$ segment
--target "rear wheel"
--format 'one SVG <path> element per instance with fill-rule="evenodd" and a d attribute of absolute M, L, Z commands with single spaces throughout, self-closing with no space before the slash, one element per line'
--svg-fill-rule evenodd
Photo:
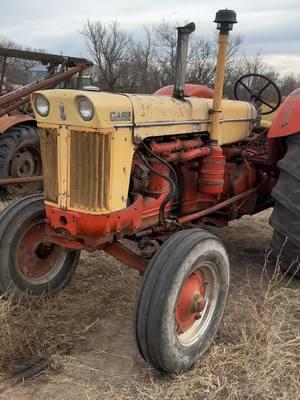
<path fill-rule="evenodd" d="M 22 178 L 42 175 L 42 166 L 40 150 L 39 135 L 38 129 L 34 126 L 28 125 L 18 125 L 8 129 L 0 138 L 0 179 L 11 178 Z M 22 194 L 37 191 L 42 189 L 42 185 L 41 182 L 32 182 L 32 183 L 9 185 L 6 186 L 7 191 L 12 194 Z"/>
<path fill-rule="evenodd" d="M 300 133 L 297 134 L 287 137 L 287 150 L 283 159 L 278 162 L 278 166 L 280 169 L 280 174 L 278 182 L 272 193 L 275 203 L 272 215 L 271 214 L 270 223 L 274 230 L 271 247 L 272 247 L 271 258 L 274 263 L 278 263 L 281 268 L 300 278 L 300 156 Z"/>
<path fill-rule="evenodd" d="M 28 293 L 34 295 L 39 295 L 43 293 L 50 292 L 63 287 L 69 282 L 75 270 L 79 260 L 80 251 L 70 251 L 57 245 L 50 243 L 45 236 L 45 229 L 47 225 L 45 219 L 44 201 L 42 195 L 31 195 L 17 201 L 9 205 L 0 215 L 0 289 L 1 293 L 14 292 L 15 296 L 20 296 L 24 293 Z"/>
<path fill-rule="evenodd" d="M 199 229 L 191 229 L 179 232 L 166 241 L 151 261 L 143 278 L 135 313 L 135 331 L 137 346 L 143 358 L 157 369 L 170 373 L 176 373 L 184 371 L 191 367 L 194 363 L 209 347 L 219 327 L 225 308 L 229 286 L 229 261 L 223 244 L 213 235 L 206 231 Z"/>

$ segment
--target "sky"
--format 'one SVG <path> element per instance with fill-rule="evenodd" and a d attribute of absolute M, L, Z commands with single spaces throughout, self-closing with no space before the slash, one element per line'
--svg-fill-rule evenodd
<path fill-rule="evenodd" d="M 0 34 L 24 46 L 43 49 L 49 52 L 58 53 L 73 56 L 87 56 L 86 46 L 80 32 L 87 20 L 107 23 L 117 20 L 122 28 L 137 37 L 142 37 L 143 25 L 157 24 L 163 20 L 181 24 L 191 21 L 196 23 L 197 33 L 204 36 L 212 35 L 217 27 L 213 22 L 217 10 L 223 8 L 234 9 L 237 13 L 238 24 L 234 26 L 234 31 L 242 36 L 243 40 L 242 53 L 249 55 L 262 54 L 269 63 L 281 73 L 292 72 L 300 75 L 300 30 L 298 26 L 300 22 L 300 0 L 156 0 L 38 0 L 0 0 L 1 9 L 0 20 Z"/>

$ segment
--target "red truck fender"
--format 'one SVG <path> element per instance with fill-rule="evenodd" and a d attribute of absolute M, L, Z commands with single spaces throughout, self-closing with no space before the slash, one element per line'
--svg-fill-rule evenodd
<path fill-rule="evenodd" d="M 292 92 L 290 94 L 284 101 L 281 105 L 276 116 L 275 117 L 269 130 L 268 135 L 269 138 L 275 138 L 282 137 L 294 134 L 300 131 L 300 87 Z"/>

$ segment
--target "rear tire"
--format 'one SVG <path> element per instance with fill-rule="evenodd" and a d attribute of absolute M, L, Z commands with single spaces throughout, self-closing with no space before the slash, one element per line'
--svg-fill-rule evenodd
<path fill-rule="evenodd" d="M 10 128 L 0 137 L 0 179 L 38 176 L 42 175 L 42 165 L 40 149 L 39 133 L 37 127 L 30 125 L 17 125 Z M 11 194 L 16 195 L 42 190 L 42 182 L 32 182 L 32 183 L 9 185 L 6 186 L 6 190 Z"/>
<path fill-rule="evenodd" d="M 194 363 L 210 346 L 219 327 L 225 308 L 229 286 L 229 263 L 225 248 L 218 238 L 203 229 L 190 229 L 175 234 L 163 244 L 161 248 L 154 256 L 143 277 L 140 291 L 137 302 L 134 321 L 134 328 L 137 346 L 143 358 L 158 370 L 170 373 L 178 373 L 189 369 Z"/>
<path fill-rule="evenodd" d="M 39 295 L 52 292 L 55 290 L 63 288 L 70 280 L 75 270 L 79 260 L 80 251 L 70 251 L 57 245 L 53 245 L 45 240 L 44 229 L 46 224 L 45 219 L 44 199 L 42 195 L 34 194 L 23 198 L 12 203 L 0 214 L 0 293 L 13 292 L 15 298 L 21 297 L 26 293 L 33 295 Z"/>
<path fill-rule="evenodd" d="M 300 156 L 300 133 L 287 137 L 287 150 L 283 159 L 278 162 L 278 166 L 280 170 L 280 174 L 278 182 L 276 186 L 273 190 L 272 195 L 275 200 L 273 212 L 270 218 L 270 223 L 274 230 L 271 247 L 271 261 L 279 265 L 284 270 L 300 278 Z"/>

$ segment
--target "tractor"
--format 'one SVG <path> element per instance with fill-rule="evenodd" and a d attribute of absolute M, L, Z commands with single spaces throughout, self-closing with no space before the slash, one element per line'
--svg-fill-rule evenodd
<path fill-rule="evenodd" d="M 249 101 L 223 99 L 224 74 L 229 34 L 237 20 L 235 11 L 226 9 L 217 11 L 215 20 L 219 32 L 216 76 L 214 90 L 200 85 L 185 84 L 189 35 L 195 30 L 194 22 L 178 29 L 175 86 L 161 89 L 153 95 L 62 90 L 37 91 L 30 97 L 39 129 L 44 176 L 44 195 L 34 194 L 11 203 L 0 215 L 0 288 L 2 293 L 12 292 L 13 296 L 50 294 L 64 287 L 70 280 L 79 261 L 80 251 L 104 251 L 140 273 L 142 278 L 134 315 L 134 334 L 138 350 L 144 359 L 160 372 L 177 373 L 187 370 L 210 346 L 220 325 L 226 304 L 230 279 L 230 263 L 222 241 L 206 229 L 205 225 L 225 226 L 231 220 L 256 213 L 276 204 L 270 221 L 274 229 L 272 252 L 284 267 L 288 267 L 299 254 L 300 236 L 300 213 L 297 188 L 300 178 L 298 155 L 300 148 L 299 128 L 297 112 L 300 108 L 300 91 L 295 92 L 280 106 L 280 94 L 275 84 L 264 76 L 251 76 L 254 80 L 261 79 L 261 86 L 253 89 L 246 84 L 249 75 L 238 80 L 236 87 L 236 96 L 242 90 Z M 271 113 L 281 106 L 272 123 L 263 119 L 263 112 Z M 270 102 L 264 95 L 273 88 L 275 94 Z M 129 241 L 135 242 L 132 247 L 125 244 Z"/>

